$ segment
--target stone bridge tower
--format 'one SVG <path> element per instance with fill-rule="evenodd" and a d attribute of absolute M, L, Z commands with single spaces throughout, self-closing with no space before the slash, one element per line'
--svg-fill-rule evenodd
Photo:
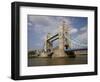
<path fill-rule="evenodd" d="M 67 24 L 66 26 L 65 21 L 62 21 L 61 25 L 59 25 L 58 32 L 56 35 L 52 36 L 50 35 L 52 34 L 48 33 L 45 39 L 45 44 L 44 49 L 48 57 L 50 55 L 53 57 L 66 57 L 67 55 L 67 53 L 65 53 L 64 48 L 66 48 L 66 49 L 70 47 L 69 34 Z M 53 49 L 53 41 L 57 40 L 58 38 L 58 49 Z"/>
<path fill-rule="evenodd" d="M 59 55 L 57 56 L 62 57 L 67 56 L 67 55 L 64 51 L 65 46 L 66 47 L 69 48 L 69 44 L 70 45 L 68 40 L 66 36 L 70 37 L 69 36 L 68 31 L 68 27 L 66 26 L 65 21 L 62 21 L 61 25 L 59 27 L 59 31 L 58 29 L 59 35 Z"/>

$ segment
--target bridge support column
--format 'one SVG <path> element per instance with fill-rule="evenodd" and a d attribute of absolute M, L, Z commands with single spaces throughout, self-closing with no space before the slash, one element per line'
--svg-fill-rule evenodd
<path fill-rule="evenodd" d="M 59 28 L 59 52 L 58 57 L 64 57 L 68 55 L 64 52 L 64 25 L 61 25 Z"/>

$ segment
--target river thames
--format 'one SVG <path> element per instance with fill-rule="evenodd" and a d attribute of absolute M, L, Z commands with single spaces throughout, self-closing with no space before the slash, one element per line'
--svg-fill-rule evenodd
<path fill-rule="evenodd" d="M 40 58 L 28 58 L 28 64 L 29 68 L 31 66 L 46 66 L 59 65 L 70 65 L 83 64 L 87 64 L 88 57 L 87 56 L 89 55 L 80 55 L 74 58 L 64 57 L 48 58 L 42 58 L 44 57 Z"/>

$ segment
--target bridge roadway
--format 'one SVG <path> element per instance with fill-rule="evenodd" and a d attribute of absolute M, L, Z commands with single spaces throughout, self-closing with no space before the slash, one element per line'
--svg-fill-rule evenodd
<path fill-rule="evenodd" d="M 58 38 L 58 33 L 48 39 L 47 41 L 51 41 L 52 42 L 60 38 Z"/>
<path fill-rule="evenodd" d="M 70 49 L 65 49 L 63 50 L 67 52 L 68 51 L 78 51 L 89 50 L 86 48 L 77 48 L 79 49 L 72 48 L 74 49 L 68 48 Z"/>

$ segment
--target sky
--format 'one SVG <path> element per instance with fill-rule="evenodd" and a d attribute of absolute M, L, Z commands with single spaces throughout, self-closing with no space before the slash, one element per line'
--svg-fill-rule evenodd
<path fill-rule="evenodd" d="M 44 44 L 44 40 L 45 36 L 49 33 L 51 33 L 51 35 L 53 35 L 57 33 L 58 32 L 58 28 L 62 21 L 64 20 L 66 23 L 66 25 L 68 25 L 70 33 L 71 39 L 75 40 L 71 42 L 75 42 L 72 45 L 72 47 L 76 46 L 76 43 L 80 43 L 78 45 L 80 44 L 83 45 L 82 48 L 84 45 L 84 43 L 87 47 L 87 39 L 88 19 L 87 17 L 77 17 L 61 16 L 54 16 L 38 15 L 28 15 L 27 18 L 27 23 L 28 29 L 27 27 L 28 33 L 28 38 L 27 36 L 28 42 L 28 50 L 43 49 Z M 57 43 L 55 40 L 55 44 Z"/>

